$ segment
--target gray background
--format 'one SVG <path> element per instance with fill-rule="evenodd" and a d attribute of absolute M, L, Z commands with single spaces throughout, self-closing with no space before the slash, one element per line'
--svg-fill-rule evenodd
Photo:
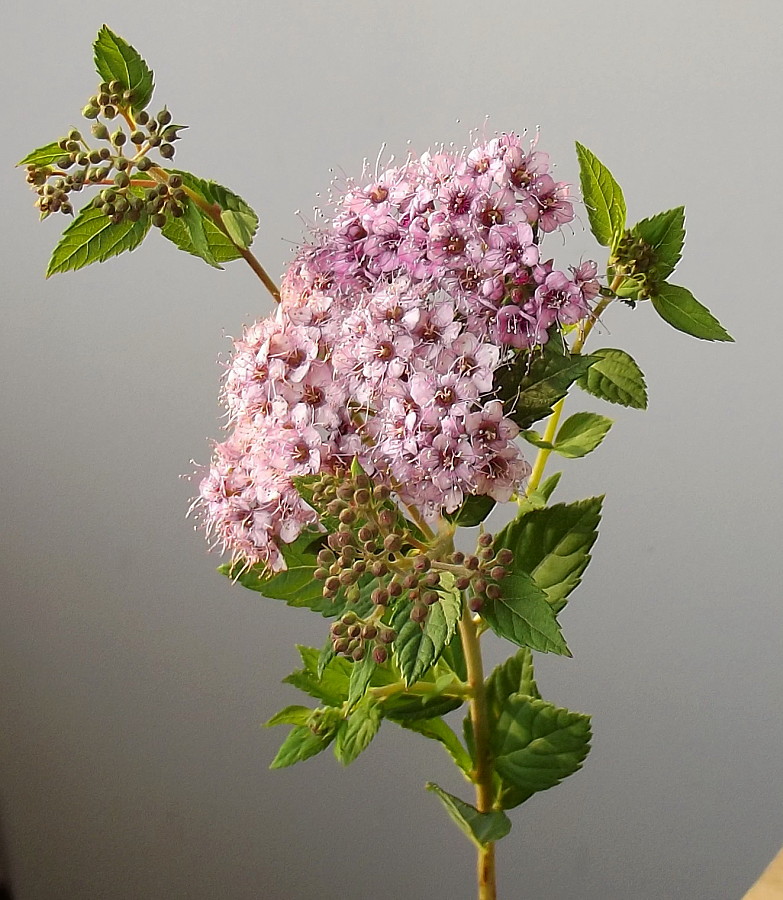
<path fill-rule="evenodd" d="M 345 771 L 328 754 L 282 773 L 266 769 L 285 730 L 261 730 L 258 724 L 298 695 L 278 682 L 296 665 L 294 642 L 322 643 L 322 621 L 229 585 L 184 515 L 195 485 L 178 477 L 208 459 L 207 436 L 219 437 L 217 356 L 229 352 L 226 336 L 270 309 L 270 301 L 242 262 L 216 273 L 153 235 L 139 252 L 75 274 L 42 278 L 61 220 L 39 224 L 16 159 L 66 130 L 95 86 L 90 43 L 104 20 L 138 47 L 157 72 L 157 100 L 191 127 L 177 154 L 178 165 L 232 186 L 258 208 L 263 223 L 256 251 L 277 277 L 301 231 L 333 169 L 354 173 L 385 141 L 398 156 L 443 141 L 466 142 L 469 128 L 535 129 L 564 180 L 578 179 L 572 140 L 583 141 L 608 163 L 626 191 L 631 221 L 684 202 L 688 212 L 688 251 L 677 275 L 735 334 L 736 346 L 703 344 L 666 328 L 648 308 L 611 310 L 594 345 L 623 346 L 649 376 L 649 412 L 615 410 L 616 430 L 592 458 L 565 464 L 562 499 L 608 492 L 604 523 L 588 578 L 562 618 L 575 659 L 540 658 L 539 681 L 548 699 L 594 713 L 595 747 L 582 773 L 512 813 L 514 831 L 499 849 L 501 897 L 729 900 L 740 897 L 783 841 L 781 686 L 779 406 L 781 5 L 776 2 L 425 3 L 45 3 L 5 10 L 0 45 L 3 73 L 3 307 L 0 352 L 2 633 L 0 637 L 0 814 L 7 861 L 19 900 L 175 898 L 472 898 L 474 853 L 422 785 L 428 778 L 470 796 L 439 748 L 387 724 L 369 752 Z M 566 248 L 549 239 L 562 264 L 598 252 L 579 222 Z M 580 396 L 569 408 L 601 408 Z M 489 643 L 488 662 L 500 661 L 501 650 Z"/>

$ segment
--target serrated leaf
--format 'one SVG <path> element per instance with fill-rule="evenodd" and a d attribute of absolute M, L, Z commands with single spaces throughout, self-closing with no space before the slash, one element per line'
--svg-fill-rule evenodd
<path fill-rule="evenodd" d="M 66 229 L 54 250 L 47 269 L 46 277 L 68 271 L 77 270 L 93 263 L 102 262 L 125 251 L 132 251 L 142 242 L 150 227 L 150 217 L 144 212 L 136 223 L 126 220 L 116 225 L 100 210 L 90 205 L 82 209 L 75 219 Z"/>
<path fill-rule="evenodd" d="M 94 59 L 97 72 L 104 81 L 118 80 L 124 89 L 132 92 L 131 110 L 138 111 L 144 109 L 150 102 L 154 88 L 153 72 L 138 52 L 121 37 L 104 25 L 100 30 L 94 44 Z"/>
<path fill-rule="evenodd" d="M 472 759 L 461 743 L 453 730 L 442 718 L 434 717 L 432 718 L 411 720 L 400 722 L 402 726 L 409 730 L 416 732 L 428 738 L 439 742 L 446 750 L 451 758 L 464 774 L 469 778 L 473 767 Z"/>
<path fill-rule="evenodd" d="M 427 790 L 435 793 L 441 801 L 450 817 L 465 835 L 480 849 L 501 839 L 508 834 L 511 829 L 511 822 L 502 810 L 494 810 L 484 813 L 480 812 L 474 807 L 442 789 L 436 784 L 429 782 L 426 786 Z"/>
<path fill-rule="evenodd" d="M 607 167 L 587 148 L 576 141 L 576 150 L 579 163 L 581 192 L 587 211 L 592 232 L 601 245 L 613 248 L 625 230 L 626 208 L 622 190 Z"/>
<path fill-rule="evenodd" d="M 612 420 L 599 414 L 588 412 L 580 412 L 572 415 L 561 424 L 553 443 L 553 449 L 561 455 L 567 458 L 579 458 L 583 457 L 598 447 L 612 426 Z"/>
<path fill-rule="evenodd" d="M 325 666 L 321 675 L 318 675 L 318 664 L 320 652 L 314 648 L 299 646 L 298 649 L 304 665 L 303 669 L 297 670 L 284 678 L 282 682 L 290 684 L 330 706 L 339 707 L 347 700 L 351 675 L 351 664 L 345 658 L 335 657 Z"/>
<path fill-rule="evenodd" d="M 532 357 L 528 354 L 519 354 L 510 366 L 496 370 L 497 396 L 503 401 L 505 415 L 512 419 L 522 430 L 550 414 L 552 405 L 565 396 L 572 383 L 587 371 L 594 361 L 591 355 L 565 354 L 551 347 L 557 342 L 551 339 L 541 354 Z"/>
<path fill-rule="evenodd" d="M 494 669 L 487 680 L 486 687 L 487 704 L 494 722 L 499 717 L 507 698 L 513 694 L 520 694 L 540 700 L 540 694 L 534 677 L 533 652 L 528 648 L 521 648 L 511 657 Z"/>
<path fill-rule="evenodd" d="M 644 375 L 632 357 L 623 350 L 607 348 L 596 350 L 592 355 L 596 361 L 579 380 L 579 386 L 589 393 L 609 402 L 639 409 L 647 409 L 647 393 Z"/>
<path fill-rule="evenodd" d="M 342 764 L 347 766 L 357 758 L 359 754 L 365 750 L 379 730 L 381 722 L 381 710 L 377 703 L 369 699 L 358 704 L 337 732 L 334 749 L 335 756 Z"/>
<path fill-rule="evenodd" d="M 386 718 L 404 726 L 412 722 L 429 719 L 445 715 L 449 712 L 460 707 L 464 702 L 462 698 L 433 694 L 418 695 L 401 693 L 383 701 L 383 711 Z"/>
<path fill-rule="evenodd" d="M 521 803 L 537 792 L 551 788 L 580 768 L 590 748 L 590 717 L 554 706 L 544 701 L 515 693 L 507 698 L 493 730 L 492 741 L 495 768 L 505 785 L 499 798 L 504 808 L 508 809 Z"/>
<path fill-rule="evenodd" d="M 281 710 L 270 718 L 265 724 L 265 728 L 283 724 L 300 725 L 306 725 L 310 719 L 313 712 L 311 708 L 298 705 L 290 705 Z"/>
<path fill-rule="evenodd" d="M 733 341 L 733 339 L 707 308 L 697 301 L 690 291 L 683 287 L 666 283 L 657 285 L 657 293 L 650 298 L 655 309 L 664 320 L 678 330 L 701 339 L 713 341 Z"/>
<path fill-rule="evenodd" d="M 549 501 L 561 478 L 563 472 L 557 472 L 548 477 L 539 487 L 536 493 L 540 495 L 546 503 Z"/>
<path fill-rule="evenodd" d="M 56 141 L 37 148 L 29 153 L 21 160 L 17 164 L 17 166 L 33 166 L 40 167 L 52 165 L 62 158 L 69 154 L 61 148 Z"/>
<path fill-rule="evenodd" d="M 511 571 L 529 573 L 539 588 L 545 592 L 548 601 L 557 613 L 565 606 L 567 597 L 580 582 L 582 574 L 591 559 L 590 551 L 597 537 L 603 497 L 593 497 L 570 504 L 556 504 L 542 509 L 530 511 L 510 523 L 496 535 L 494 547 L 498 550 L 507 546 L 514 554 Z"/>
<path fill-rule="evenodd" d="M 461 595 L 453 586 L 453 576 L 449 573 L 442 573 L 442 584 L 450 583 L 451 587 L 443 590 L 438 589 L 442 599 L 432 605 L 423 626 L 410 619 L 411 604 L 402 604 L 393 617 L 392 626 L 397 633 L 393 646 L 394 658 L 406 685 L 410 685 L 424 676 L 435 664 L 453 635 L 461 613 Z"/>
<path fill-rule="evenodd" d="M 349 685 L 348 701 L 349 705 L 356 704 L 365 694 L 370 683 L 376 668 L 376 664 L 371 653 L 367 653 L 361 660 L 352 664 Z"/>
<path fill-rule="evenodd" d="M 220 219 L 229 236 L 239 248 L 248 249 L 258 228 L 258 218 L 255 212 L 244 200 L 231 190 L 213 181 L 203 179 L 183 170 L 173 169 L 169 171 L 182 177 L 184 186 L 200 196 L 208 204 L 220 208 Z M 209 215 L 203 214 L 205 219 L 211 221 Z M 236 258 L 242 254 L 236 251 L 237 255 L 231 258 Z M 213 227 L 218 228 L 213 221 Z"/>
<path fill-rule="evenodd" d="M 469 495 L 454 513 L 444 515 L 446 519 L 456 525 L 464 527 L 475 527 L 485 520 L 496 504 L 495 499 L 486 495 Z"/>
<path fill-rule="evenodd" d="M 640 221 L 633 226 L 631 232 L 652 247 L 654 253 L 655 261 L 651 268 L 656 280 L 662 280 L 668 277 L 674 270 L 681 257 L 685 236 L 685 208 L 681 206 Z"/>
<path fill-rule="evenodd" d="M 182 218 L 168 217 L 167 222 L 161 230 L 162 235 L 173 243 L 180 249 L 202 259 L 209 264 L 219 269 L 223 268 L 222 263 L 228 262 L 241 258 L 241 253 L 230 240 L 205 213 L 196 206 L 201 222 L 207 247 L 207 253 L 197 251 L 191 236 L 191 230 Z"/>
<path fill-rule="evenodd" d="M 552 606 L 528 573 L 514 571 L 500 582 L 502 597 L 485 600 L 479 613 L 496 634 L 513 642 L 520 646 L 567 656 L 571 655 L 563 637 Z"/>
<path fill-rule="evenodd" d="M 316 755 L 326 749 L 333 740 L 334 733 L 316 733 L 306 726 L 295 726 L 286 738 L 269 767 L 275 769 L 287 767 Z"/>

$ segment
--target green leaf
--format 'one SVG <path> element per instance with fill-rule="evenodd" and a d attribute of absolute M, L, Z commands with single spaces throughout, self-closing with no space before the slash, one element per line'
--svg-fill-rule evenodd
<path fill-rule="evenodd" d="M 423 736 L 441 743 L 455 763 L 468 778 L 473 768 L 472 759 L 461 743 L 453 730 L 441 717 L 432 718 L 401 722 L 402 726 Z"/>
<path fill-rule="evenodd" d="M 565 396 L 572 383 L 582 376 L 594 362 L 592 355 L 575 355 L 560 353 L 554 346 L 557 341 L 553 337 L 541 353 L 532 355 L 528 353 L 518 354 L 510 366 L 496 371 L 497 395 L 503 401 L 505 415 L 512 419 L 521 429 L 525 429 L 550 413 L 552 405 Z"/>
<path fill-rule="evenodd" d="M 239 248 L 246 249 L 250 246 L 258 226 L 258 217 L 251 207 L 234 192 L 216 182 L 204 179 L 182 170 L 173 169 L 168 171 L 181 176 L 185 186 L 200 196 L 206 203 L 220 208 L 220 219 L 229 236 Z M 210 221 L 210 217 L 202 212 L 203 218 Z M 237 249 L 235 258 L 241 255 Z"/>
<path fill-rule="evenodd" d="M 503 807 L 507 809 L 522 803 L 535 793 L 551 788 L 579 769 L 589 751 L 591 734 L 589 716 L 556 707 L 544 701 L 519 694 L 513 694 L 507 698 L 493 730 L 492 741 L 495 767 L 505 785 L 499 796 Z"/>
<path fill-rule="evenodd" d="M 364 696 L 370 683 L 376 668 L 376 664 L 371 653 L 367 653 L 360 661 L 352 663 L 349 685 L 348 701 L 349 705 L 354 705 Z"/>
<path fill-rule="evenodd" d="M 538 493 L 543 499 L 546 504 L 549 501 L 561 478 L 563 472 L 557 472 L 548 477 L 539 487 L 536 493 Z"/>
<path fill-rule="evenodd" d="M 454 577 L 449 573 L 442 573 L 443 590 L 438 589 L 442 599 L 432 605 L 423 626 L 410 619 L 411 604 L 402 604 L 394 614 L 392 625 L 397 634 L 393 644 L 394 657 L 406 684 L 409 685 L 420 679 L 437 661 L 453 635 L 461 613 L 461 594 L 453 587 Z"/>
<path fill-rule="evenodd" d="M 607 401 L 629 407 L 640 409 L 647 409 L 647 393 L 644 375 L 632 357 L 623 350 L 607 348 L 602 348 L 591 354 L 596 361 L 579 380 L 579 386 L 587 392 Z"/>
<path fill-rule="evenodd" d="M 359 754 L 365 750 L 379 730 L 381 722 L 381 710 L 377 703 L 369 699 L 365 699 L 362 703 L 358 704 L 348 718 L 339 729 L 337 733 L 334 749 L 335 756 L 342 764 L 347 766 L 357 758 Z"/>
<path fill-rule="evenodd" d="M 525 429 L 520 432 L 523 438 L 533 445 L 541 449 L 551 450 L 554 449 L 551 442 L 543 439 L 542 435 L 537 431 L 530 429 Z"/>
<path fill-rule="evenodd" d="M 545 592 L 548 601 L 557 613 L 565 606 L 567 597 L 580 582 L 582 574 L 591 559 L 590 551 L 597 537 L 603 497 L 593 497 L 570 504 L 556 504 L 543 509 L 530 511 L 512 522 L 496 535 L 495 544 L 496 551 L 507 546 L 514 554 L 511 571 L 529 573 L 539 588 Z"/>
<path fill-rule="evenodd" d="M 504 595 L 495 600 L 489 599 L 484 602 L 480 614 L 495 633 L 523 647 L 570 656 L 570 652 L 563 638 L 552 607 L 543 592 L 527 573 L 514 571 L 499 583 Z"/>
<path fill-rule="evenodd" d="M 399 693 L 383 701 L 383 713 L 386 718 L 404 726 L 420 720 L 426 720 L 445 715 L 449 712 L 460 707 L 465 702 L 462 698 L 440 695 L 435 693 L 422 695 L 416 694 Z"/>
<path fill-rule="evenodd" d="M 241 563 L 224 564 L 219 567 L 218 571 L 246 588 L 260 593 L 267 598 L 284 600 L 288 605 L 297 608 L 308 608 L 326 615 L 331 615 L 331 601 L 323 598 L 323 583 L 314 578 L 315 566 L 295 566 L 276 574 L 271 574 L 265 566 L 257 565 L 248 567 Z"/>
<path fill-rule="evenodd" d="M 474 807 L 440 788 L 437 784 L 430 782 L 426 786 L 427 790 L 435 793 L 441 801 L 450 817 L 465 835 L 480 849 L 491 843 L 499 840 L 508 834 L 511 828 L 511 822 L 503 811 L 495 810 L 485 813 L 481 813 Z"/>
<path fill-rule="evenodd" d="M 566 458 L 580 458 L 591 452 L 601 443 L 611 427 L 612 419 L 590 412 L 582 412 L 571 415 L 560 427 L 555 438 L 553 446 L 555 451 Z"/>
<path fill-rule="evenodd" d="M 486 495 L 470 495 L 465 499 L 460 507 L 453 513 L 444 515 L 446 519 L 456 525 L 466 527 L 475 527 L 485 520 L 496 504 L 496 500 Z"/>
<path fill-rule="evenodd" d="M 653 249 L 655 261 L 650 270 L 656 281 L 665 279 L 673 272 L 681 257 L 685 236 L 685 208 L 681 206 L 642 220 L 635 224 L 631 230 L 632 234 L 640 238 Z"/>
<path fill-rule="evenodd" d="M 733 339 L 707 308 L 697 301 L 690 291 L 683 287 L 666 283 L 657 285 L 657 293 L 650 298 L 655 309 L 664 320 L 678 330 L 701 339 L 713 341 L 733 341 Z"/>
<path fill-rule="evenodd" d="M 455 633 L 454 637 L 450 640 L 443 652 L 441 662 L 447 665 L 461 681 L 467 681 L 468 677 L 466 659 L 465 661 L 464 651 L 459 633 Z"/>
<path fill-rule="evenodd" d="M 576 149 L 580 170 L 580 182 L 583 199 L 588 212 L 591 229 L 598 242 L 604 246 L 614 247 L 625 230 L 626 208 L 622 190 L 607 167 L 588 149 L 576 141 Z"/>
<path fill-rule="evenodd" d="M 281 710 L 270 718 L 265 724 L 266 728 L 283 724 L 300 725 L 306 725 L 309 721 L 313 712 L 311 708 L 298 705 L 290 705 Z"/>
<path fill-rule="evenodd" d="M 203 212 L 192 199 L 188 197 L 184 205 L 184 215 L 182 219 L 184 223 L 195 254 L 214 267 L 219 266 L 211 251 L 204 223 L 207 218 Z"/>
<path fill-rule="evenodd" d="M 109 82 L 116 80 L 122 84 L 124 90 L 129 90 L 134 94 L 131 103 L 132 110 L 137 111 L 144 109 L 150 102 L 154 88 L 153 72 L 137 51 L 122 38 L 113 33 L 105 24 L 100 30 L 94 45 L 94 57 L 97 72 L 103 80 Z"/>
<path fill-rule="evenodd" d="M 316 755 L 326 749 L 332 741 L 334 736 L 333 732 L 316 733 L 306 726 L 295 726 L 286 738 L 269 767 L 275 769 L 287 767 Z"/>
<path fill-rule="evenodd" d="M 198 206 L 189 201 L 187 205 L 195 209 L 200 219 L 206 245 L 206 249 L 197 250 L 192 237 L 192 228 L 184 221 L 185 217 L 178 218 L 168 217 L 167 221 L 161 231 L 162 235 L 173 243 L 180 249 L 202 259 L 211 265 L 219 269 L 223 268 L 222 263 L 228 262 L 241 258 L 241 254 L 232 242 Z"/>
<path fill-rule="evenodd" d="M 60 148 L 57 141 L 55 141 L 40 147 L 30 152 L 21 160 L 17 164 L 17 166 L 29 166 L 42 167 L 52 165 L 65 156 L 69 156 L 67 152 Z"/>
<path fill-rule="evenodd" d="M 540 700 L 540 694 L 534 677 L 533 652 L 528 648 L 521 648 L 511 657 L 494 669 L 487 680 L 486 687 L 486 697 L 492 720 L 496 721 L 500 715 L 508 697 L 514 694 L 520 694 Z"/>
<path fill-rule="evenodd" d="M 87 205 L 66 229 L 54 250 L 48 266 L 46 277 L 71 270 L 77 270 L 93 263 L 102 262 L 125 251 L 132 251 L 142 242 L 150 227 L 150 217 L 144 212 L 136 223 L 127 220 L 115 225 L 100 209 Z"/>
<path fill-rule="evenodd" d="M 341 657 L 334 657 L 324 668 L 322 674 L 318 676 L 318 667 L 320 652 L 314 648 L 299 646 L 298 649 L 305 668 L 296 671 L 285 677 L 283 681 L 322 701 L 330 706 L 341 707 L 348 698 L 349 685 L 352 671 L 351 663 Z"/>

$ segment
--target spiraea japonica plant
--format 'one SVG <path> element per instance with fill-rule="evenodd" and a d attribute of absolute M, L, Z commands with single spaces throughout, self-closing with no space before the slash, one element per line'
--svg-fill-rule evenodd
<path fill-rule="evenodd" d="M 313 700 L 275 713 L 267 724 L 291 726 L 271 766 L 291 766 L 331 747 L 345 765 L 365 750 L 385 719 L 440 743 L 476 792 L 470 802 L 427 784 L 478 850 L 478 897 L 495 898 L 494 844 L 512 828 L 507 811 L 579 770 L 589 750 L 590 719 L 543 699 L 533 674 L 533 652 L 570 655 L 558 618 L 589 563 L 601 512 L 601 496 L 570 503 L 552 502 L 561 474 L 544 475 L 551 455 L 576 459 L 594 450 L 608 434 L 612 420 L 591 412 L 576 412 L 561 422 L 566 396 L 583 391 L 623 407 L 646 408 L 646 380 L 626 351 L 607 347 L 584 352 L 585 342 L 610 305 L 654 310 L 677 330 L 708 341 L 732 338 L 686 288 L 670 283 L 685 240 L 682 206 L 627 225 L 624 195 L 608 169 L 584 145 L 576 144 L 583 204 L 605 261 L 555 262 L 550 234 L 564 235 L 575 214 L 568 184 L 554 180 L 546 152 L 512 132 L 481 138 L 460 153 L 442 147 L 334 187 L 332 205 L 284 273 L 279 290 L 250 249 L 259 222 L 251 207 L 231 190 L 171 165 L 182 131 L 165 106 L 152 116 L 153 74 L 136 50 L 104 25 L 93 46 L 100 83 L 81 113 L 88 122 L 23 158 L 42 219 L 59 212 L 73 217 L 52 255 L 47 275 L 76 269 L 138 247 L 153 226 L 173 244 L 215 266 L 243 257 L 277 302 L 273 314 L 250 325 L 236 342 L 222 391 L 230 422 L 201 481 L 197 509 L 208 535 L 231 556 L 219 570 L 240 585 L 325 618 L 322 648 L 299 647 L 302 666 L 285 679 Z M 514 654 L 486 677 L 480 643 L 487 630 L 510 642 Z M 510 523 L 492 535 L 482 525 L 495 504 L 509 504 Z M 467 707 L 461 736 L 444 716 Z M 90 195 L 76 214 L 76 194 Z"/>

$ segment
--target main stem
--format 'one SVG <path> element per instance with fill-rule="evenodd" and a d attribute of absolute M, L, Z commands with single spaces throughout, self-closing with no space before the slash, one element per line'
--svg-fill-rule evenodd
<path fill-rule="evenodd" d="M 475 749 L 475 767 L 472 779 L 475 785 L 477 809 L 481 812 L 489 812 L 493 809 L 494 794 L 492 780 L 492 761 L 490 747 L 490 730 L 479 635 L 470 611 L 466 604 L 459 626 L 466 664 L 469 688 L 471 692 L 469 708 Z M 496 900 L 495 848 L 493 842 L 479 848 L 477 863 L 478 900 Z"/>

